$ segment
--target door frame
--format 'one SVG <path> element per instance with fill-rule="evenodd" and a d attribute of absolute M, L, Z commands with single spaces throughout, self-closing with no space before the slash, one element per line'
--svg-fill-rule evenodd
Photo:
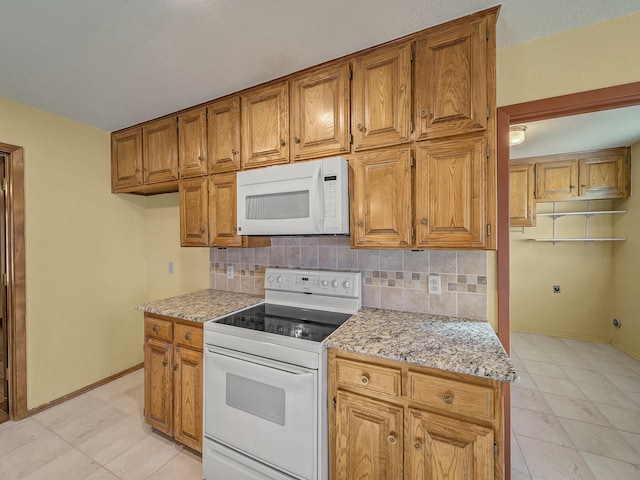
<path fill-rule="evenodd" d="M 7 296 L 7 320 L 9 360 L 10 367 L 9 378 L 10 385 L 9 398 L 10 419 L 16 421 L 27 417 L 26 334 L 26 302 L 24 212 L 24 151 L 22 147 L 6 144 L 0 142 L 0 151 L 6 155 L 5 175 L 6 181 L 6 231 Z"/>

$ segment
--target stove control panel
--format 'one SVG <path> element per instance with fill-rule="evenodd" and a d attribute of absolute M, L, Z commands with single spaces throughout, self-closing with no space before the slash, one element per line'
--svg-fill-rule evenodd
<path fill-rule="evenodd" d="M 333 296 L 355 298 L 359 298 L 361 294 L 361 272 L 327 271 L 268 268 L 265 271 L 265 290 L 289 292 L 318 294 L 328 296 Z"/>

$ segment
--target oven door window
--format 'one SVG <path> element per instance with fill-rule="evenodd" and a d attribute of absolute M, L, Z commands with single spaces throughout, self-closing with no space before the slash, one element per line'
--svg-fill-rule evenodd
<path fill-rule="evenodd" d="M 205 351 L 205 435 L 254 458 L 296 476 L 307 479 L 315 478 L 313 473 L 317 470 L 318 432 L 318 371 L 299 367 L 245 354 L 209 347 Z"/>

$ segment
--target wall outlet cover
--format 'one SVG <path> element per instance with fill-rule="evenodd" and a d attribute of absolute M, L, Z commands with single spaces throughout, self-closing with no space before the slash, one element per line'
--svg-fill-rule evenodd
<path fill-rule="evenodd" d="M 441 279 L 440 275 L 429 275 L 428 279 L 429 293 L 430 294 L 436 295 L 440 295 L 441 293 Z"/>
<path fill-rule="evenodd" d="M 228 265 L 227 268 L 227 278 L 229 279 L 233 279 L 234 277 L 234 269 L 233 265 Z"/>

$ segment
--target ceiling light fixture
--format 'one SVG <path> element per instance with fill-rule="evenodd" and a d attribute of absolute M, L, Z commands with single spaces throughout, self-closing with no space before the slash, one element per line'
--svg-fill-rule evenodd
<path fill-rule="evenodd" d="M 510 126 L 509 131 L 509 142 L 511 146 L 519 145 L 525 141 L 525 132 L 527 127 L 523 125 L 518 125 L 514 126 Z"/>

